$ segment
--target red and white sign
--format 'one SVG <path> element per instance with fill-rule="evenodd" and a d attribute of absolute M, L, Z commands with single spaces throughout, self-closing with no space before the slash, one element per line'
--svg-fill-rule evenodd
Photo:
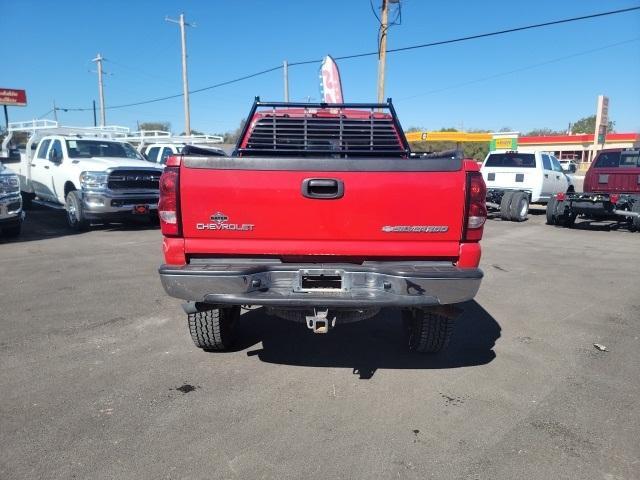
<path fill-rule="evenodd" d="M 320 70 L 320 81 L 322 101 L 326 103 L 343 103 L 343 98 L 341 80 L 337 64 L 331 56 L 327 56 L 323 61 Z"/>
<path fill-rule="evenodd" d="M 0 88 L 0 105 L 23 106 L 27 106 L 26 91 L 24 90 L 10 89 L 4 88 Z"/>

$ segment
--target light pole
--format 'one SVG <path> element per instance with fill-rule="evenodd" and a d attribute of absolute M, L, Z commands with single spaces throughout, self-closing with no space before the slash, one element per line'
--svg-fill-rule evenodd
<path fill-rule="evenodd" d="M 283 61 L 283 65 L 284 95 L 284 100 L 285 102 L 289 102 L 289 91 L 288 70 L 288 61 L 284 60 L 286 61 Z"/>
<path fill-rule="evenodd" d="M 183 13 L 179 15 L 179 20 L 175 20 L 168 17 L 164 18 L 168 22 L 175 23 L 180 26 L 182 53 L 182 69 L 183 91 L 183 95 L 185 118 L 185 135 L 191 135 L 190 120 L 190 115 L 189 94 L 188 87 L 187 64 L 186 41 L 186 37 L 185 26 L 191 26 L 195 27 L 195 24 L 190 24 L 186 22 Z"/>

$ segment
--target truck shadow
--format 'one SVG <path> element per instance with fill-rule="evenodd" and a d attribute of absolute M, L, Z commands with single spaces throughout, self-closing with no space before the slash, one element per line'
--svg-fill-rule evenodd
<path fill-rule="evenodd" d="M 455 368 L 488 364 L 495 358 L 494 347 L 502 329 L 495 319 L 474 300 L 462 305 L 463 312 L 457 321 L 449 348 L 438 354 L 428 355 L 410 352 L 406 348 L 406 339 L 399 310 L 385 308 L 374 318 L 360 322 L 338 325 L 326 335 L 316 335 L 311 333 L 304 324 L 287 321 L 266 315 L 262 309 L 253 310 L 242 315 L 239 330 L 241 342 L 237 349 L 246 349 L 262 341 L 262 349 L 248 351 L 247 356 L 256 356 L 263 362 L 278 364 L 309 367 L 349 368 L 362 379 L 370 379 L 378 369 L 436 369 Z"/>
<path fill-rule="evenodd" d="M 78 234 L 67 227 L 65 212 L 61 210 L 56 210 L 35 205 L 26 211 L 26 218 L 23 224 L 21 234 L 13 239 L 5 236 L 0 233 L 0 244 L 7 243 L 17 243 L 69 236 Z M 159 227 L 151 225 L 146 219 L 141 219 L 129 224 L 99 224 L 91 226 L 91 230 L 106 231 L 117 231 L 138 230 L 159 229 Z"/>
<path fill-rule="evenodd" d="M 584 219 L 577 218 L 573 226 L 568 229 L 573 230 L 596 231 L 605 232 L 618 231 L 631 234 L 635 233 L 629 224 L 624 222 L 617 222 L 614 220 L 606 220 Z M 567 227 L 561 225 L 554 225 L 555 228 L 563 229 Z"/>

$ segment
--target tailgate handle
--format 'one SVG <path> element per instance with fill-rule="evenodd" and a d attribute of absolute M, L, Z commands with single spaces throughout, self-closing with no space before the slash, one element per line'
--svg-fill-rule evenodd
<path fill-rule="evenodd" d="M 326 178 L 308 178 L 303 180 L 302 185 L 302 194 L 304 197 L 318 199 L 337 199 L 342 197 L 344 193 L 344 185 L 343 180 Z"/>

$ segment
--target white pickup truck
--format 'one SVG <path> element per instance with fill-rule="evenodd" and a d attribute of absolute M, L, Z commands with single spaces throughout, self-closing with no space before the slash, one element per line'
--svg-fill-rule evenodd
<path fill-rule="evenodd" d="M 10 237 L 14 237 L 20 234 L 24 213 L 22 209 L 22 201 L 20 193 L 19 181 L 16 175 L 11 171 L 2 163 L 0 163 L 0 229 L 3 235 Z M 2 162 L 12 160 L 8 157 L 0 158 Z"/>
<path fill-rule="evenodd" d="M 46 121 L 9 123 L 8 134 L 1 147 L 6 152 L 14 132 L 28 132 L 30 136 L 20 162 L 7 164 L 19 177 L 22 196 L 26 204 L 32 201 L 48 206 L 66 210 L 69 228 L 79 231 L 87 229 L 91 223 L 101 223 L 126 220 L 136 216 L 146 216 L 156 221 L 159 192 L 159 178 L 162 172 L 162 168 L 147 161 L 128 143 L 117 138 L 129 131 L 123 127 L 87 128 L 59 127 L 56 122 Z"/>
<path fill-rule="evenodd" d="M 574 191 L 573 180 L 566 175 L 556 157 L 551 153 L 532 150 L 519 150 L 517 151 L 495 151 L 489 152 L 482 165 L 481 172 L 487 186 L 487 200 L 486 204 L 489 210 L 498 211 L 501 219 L 519 222 L 527 219 L 530 203 L 545 204 L 556 194 Z"/>
<path fill-rule="evenodd" d="M 216 135 L 173 135 L 169 132 L 160 130 L 150 130 L 146 131 L 142 130 L 131 134 L 125 137 L 127 141 L 135 145 L 137 150 L 144 155 L 147 160 L 154 163 L 165 165 L 168 157 L 174 155 L 179 155 L 184 147 L 190 145 L 207 150 L 211 154 L 226 155 L 225 151 L 219 148 L 223 141 L 223 137 Z"/>

